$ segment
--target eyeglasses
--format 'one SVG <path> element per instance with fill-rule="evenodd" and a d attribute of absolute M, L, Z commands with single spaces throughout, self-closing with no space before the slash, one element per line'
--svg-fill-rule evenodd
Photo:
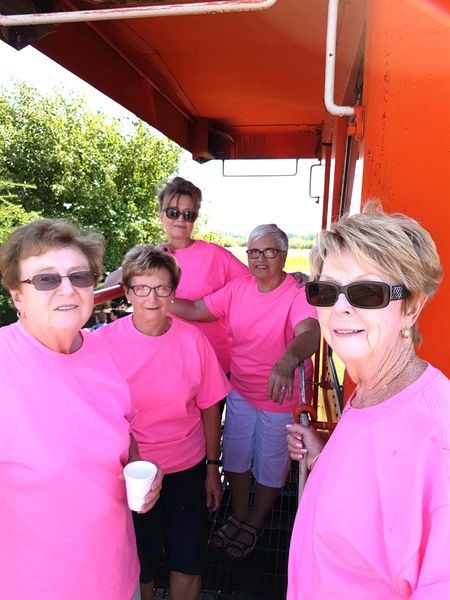
<path fill-rule="evenodd" d="M 165 209 L 165 213 L 168 219 L 173 220 L 177 220 L 181 215 L 184 221 L 194 223 L 198 216 L 198 212 L 191 210 L 186 209 L 186 210 L 181 211 L 176 207 L 169 207 Z"/>
<path fill-rule="evenodd" d="M 392 301 L 406 299 L 410 293 L 404 285 L 390 285 L 384 282 L 370 281 L 361 281 L 342 286 L 333 283 L 321 281 L 307 282 L 305 286 L 307 300 L 309 304 L 319 307 L 329 307 L 335 305 L 340 294 L 343 293 L 351 305 L 357 308 L 370 309 L 378 309 L 386 307 Z"/>
<path fill-rule="evenodd" d="M 280 252 L 286 252 L 275 248 L 266 248 L 262 250 L 258 249 L 247 249 L 246 252 L 249 259 L 257 259 L 262 254 L 265 258 L 272 259 L 276 257 Z"/>
<path fill-rule="evenodd" d="M 68 278 L 73 287 L 81 288 L 94 287 L 97 275 L 90 271 L 78 271 L 64 276 L 54 273 L 50 273 L 38 274 L 28 279 L 19 282 L 22 283 L 32 284 L 37 291 L 50 291 L 58 288 L 64 278 Z"/>
<path fill-rule="evenodd" d="M 155 293 L 158 297 L 169 297 L 173 291 L 173 287 L 168 285 L 161 285 L 153 287 L 148 285 L 140 284 L 141 285 L 129 286 L 128 285 L 128 289 L 133 291 L 134 294 L 139 297 L 148 297 L 153 289 Z"/>

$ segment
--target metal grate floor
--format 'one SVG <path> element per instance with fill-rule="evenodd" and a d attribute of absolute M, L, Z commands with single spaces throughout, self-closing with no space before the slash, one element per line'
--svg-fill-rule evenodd
<path fill-rule="evenodd" d="M 267 519 L 265 533 L 253 552 L 246 558 L 238 561 L 228 559 L 223 552 L 209 545 L 206 570 L 203 578 L 201 600 L 285 600 L 287 579 L 287 564 L 290 536 L 297 507 L 298 489 L 298 462 L 292 465 L 288 480 Z M 210 535 L 225 522 L 231 511 L 230 493 L 225 478 L 224 485 L 224 494 L 221 509 L 211 522 Z M 168 599 L 168 573 L 163 568 L 156 581 L 157 587 L 155 598 L 159 600 Z"/>

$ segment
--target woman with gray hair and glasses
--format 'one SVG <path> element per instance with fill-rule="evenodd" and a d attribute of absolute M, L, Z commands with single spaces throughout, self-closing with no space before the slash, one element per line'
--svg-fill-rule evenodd
<path fill-rule="evenodd" d="M 208 340 L 197 328 L 169 314 L 180 277 L 181 271 L 174 257 L 151 246 L 139 246 L 128 251 L 122 264 L 123 281 L 127 296 L 133 307 L 133 314 L 101 328 L 95 333 L 104 339 L 114 352 L 118 368 L 130 385 L 132 402 L 137 414 L 133 424 L 133 431 L 142 458 L 157 462 L 166 474 L 160 499 L 151 513 L 134 517 L 141 569 L 140 579 L 142 600 L 151 600 L 154 596 L 154 582 L 162 546 L 170 575 L 170 597 L 174 600 L 198 600 L 207 543 L 207 510 L 216 511 L 220 506 L 222 490 L 219 474 L 220 419 L 219 402 L 229 391 L 230 385 Z"/>
<path fill-rule="evenodd" d="M 421 225 L 406 215 L 385 213 L 370 202 L 363 213 L 344 217 L 320 234 L 310 260 L 313 280 L 306 287 L 308 302 L 317 309 L 322 332 L 327 342 L 343 361 L 356 387 L 345 408 L 341 418 L 325 447 L 313 429 L 296 424 L 289 427 L 288 441 L 291 458 L 305 460 L 312 471 L 302 496 L 291 540 L 289 567 L 288 600 L 322 600 L 330 598 L 377 600 L 384 599 L 450 599 L 450 565 L 447 554 L 450 525 L 450 383 L 446 376 L 417 355 L 414 344 L 420 341 L 417 324 L 421 311 L 437 290 L 442 278 L 442 269 L 434 242 Z"/>
<path fill-rule="evenodd" d="M 292 411 L 298 402 L 298 386 L 295 381 L 296 366 L 305 360 L 307 378 L 313 374 L 310 358 L 319 345 L 319 331 L 315 309 L 307 304 L 304 288 L 299 288 L 294 278 L 287 276 L 283 268 L 287 257 L 288 241 L 286 234 L 273 224 L 256 227 L 249 236 L 247 252 L 250 274 L 235 279 L 220 290 L 195 301 L 175 299 L 171 311 L 189 320 L 210 321 L 224 318 L 231 341 L 231 378 L 232 392 L 228 395 L 223 445 L 223 462 L 229 478 L 233 507 L 232 514 L 224 525 L 215 533 L 212 542 L 218 549 L 223 549 L 229 558 L 240 559 L 251 553 L 264 531 L 264 521 L 285 481 L 289 467 L 289 458 L 285 436 L 285 425 L 292 420 Z M 257 481 L 253 505 L 249 511 L 250 471 Z"/>

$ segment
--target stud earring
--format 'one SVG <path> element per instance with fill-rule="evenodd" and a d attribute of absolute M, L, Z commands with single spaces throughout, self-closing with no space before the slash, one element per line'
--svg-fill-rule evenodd
<path fill-rule="evenodd" d="M 410 330 L 407 328 L 405 328 L 401 330 L 401 337 L 404 339 L 409 339 L 411 336 Z"/>

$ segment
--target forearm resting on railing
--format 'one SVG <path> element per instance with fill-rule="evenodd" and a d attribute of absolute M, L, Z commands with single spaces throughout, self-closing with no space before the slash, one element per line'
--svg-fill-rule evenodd
<path fill-rule="evenodd" d="M 213 321 L 217 318 L 213 316 L 208 309 L 203 299 L 195 300 L 195 301 L 177 298 L 175 298 L 170 307 L 170 312 L 179 317 L 192 321 Z"/>

